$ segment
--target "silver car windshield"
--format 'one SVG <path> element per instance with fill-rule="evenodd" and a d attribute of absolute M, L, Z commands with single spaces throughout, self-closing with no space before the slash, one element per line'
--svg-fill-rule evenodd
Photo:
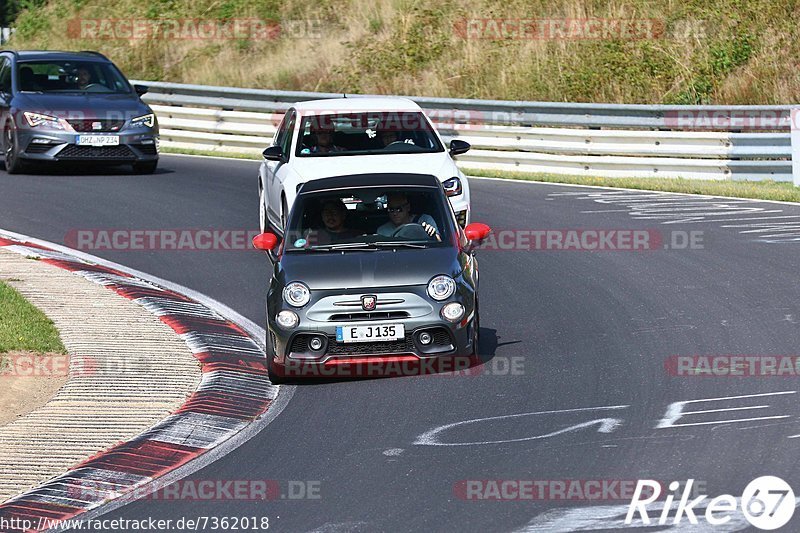
<path fill-rule="evenodd" d="M 323 192 L 311 194 L 301 194 L 295 202 L 287 228 L 285 251 L 366 251 L 393 248 L 423 248 L 451 245 L 454 230 L 452 222 L 443 206 L 442 191 L 429 187 L 409 187 L 398 189 L 376 188 L 350 189 L 340 192 Z"/>
<path fill-rule="evenodd" d="M 130 85 L 116 68 L 111 63 L 94 61 L 23 61 L 18 63 L 17 70 L 17 76 L 19 89 L 24 92 L 55 93 L 86 93 L 129 94 L 131 90 Z"/>
<path fill-rule="evenodd" d="M 444 149 L 423 113 L 412 111 L 386 111 L 339 114 L 307 115 L 302 118 L 296 152 L 297 157 L 318 157 L 352 155 L 385 154 L 405 154 L 442 152 Z"/>

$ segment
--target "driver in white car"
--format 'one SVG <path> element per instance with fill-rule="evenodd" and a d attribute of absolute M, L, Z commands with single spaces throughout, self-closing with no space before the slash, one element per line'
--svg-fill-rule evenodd
<path fill-rule="evenodd" d="M 431 238 L 437 238 L 437 240 L 441 240 L 435 220 L 428 214 L 414 215 L 411 212 L 411 207 L 407 197 L 404 193 L 391 193 L 387 195 L 387 209 L 389 221 L 382 225 L 377 230 L 377 234 L 391 238 L 402 225 L 415 223 L 419 224 Z"/>

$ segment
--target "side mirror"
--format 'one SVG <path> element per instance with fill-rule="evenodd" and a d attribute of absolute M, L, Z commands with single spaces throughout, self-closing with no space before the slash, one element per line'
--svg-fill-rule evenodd
<path fill-rule="evenodd" d="M 491 228 L 487 225 L 482 223 L 469 223 L 464 229 L 465 236 L 472 242 L 478 242 L 486 238 L 491 232 Z"/>
<path fill-rule="evenodd" d="M 284 160 L 284 155 L 280 146 L 274 145 L 265 149 L 262 153 L 263 157 L 267 160 L 272 161 L 278 161 L 280 162 Z"/>
<path fill-rule="evenodd" d="M 148 86 L 140 85 L 137 84 L 133 86 L 135 91 L 137 95 L 141 97 L 149 91 L 149 87 Z"/>
<path fill-rule="evenodd" d="M 471 148 L 470 144 L 464 141 L 457 139 L 453 139 L 450 144 L 449 152 L 451 156 L 459 155 L 467 152 Z"/>
<path fill-rule="evenodd" d="M 268 233 L 262 233 L 254 237 L 252 241 L 253 247 L 257 249 L 269 252 L 274 249 L 278 241 L 278 239 L 276 235 L 266 232 Z"/>

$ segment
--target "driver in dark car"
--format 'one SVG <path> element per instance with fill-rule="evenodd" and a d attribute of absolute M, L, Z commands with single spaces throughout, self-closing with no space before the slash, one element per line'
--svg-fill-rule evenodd
<path fill-rule="evenodd" d="M 377 233 L 383 236 L 392 237 L 403 225 L 410 224 L 419 224 L 424 230 L 429 237 L 441 240 L 435 220 L 430 215 L 424 214 L 416 215 L 411 213 L 411 207 L 407 197 L 404 193 L 391 193 L 387 195 L 387 209 L 389 221 L 382 225 L 377 229 Z"/>
<path fill-rule="evenodd" d="M 322 206 L 321 213 L 321 217 L 324 227 L 308 231 L 307 240 L 313 244 L 329 244 L 352 238 L 359 234 L 355 231 L 350 229 L 346 226 L 347 212 L 347 208 L 341 200 L 327 200 Z"/>

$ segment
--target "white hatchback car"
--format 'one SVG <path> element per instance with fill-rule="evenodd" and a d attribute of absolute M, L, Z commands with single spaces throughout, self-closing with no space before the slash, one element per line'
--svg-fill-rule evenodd
<path fill-rule="evenodd" d="M 457 218 L 462 227 L 470 222 L 470 195 L 467 180 L 452 158 L 469 150 L 469 143 L 454 139 L 446 150 L 441 137 L 419 106 L 409 99 L 392 97 L 350 97 L 297 103 L 286 112 L 270 147 L 264 150 L 259 172 L 260 228 L 263 233 L 270 227 L 282 234 L 286 219 L 301 185 L 308 181 L 338 175 L 390 172 L 434 175 L 442 182 Z"/>

